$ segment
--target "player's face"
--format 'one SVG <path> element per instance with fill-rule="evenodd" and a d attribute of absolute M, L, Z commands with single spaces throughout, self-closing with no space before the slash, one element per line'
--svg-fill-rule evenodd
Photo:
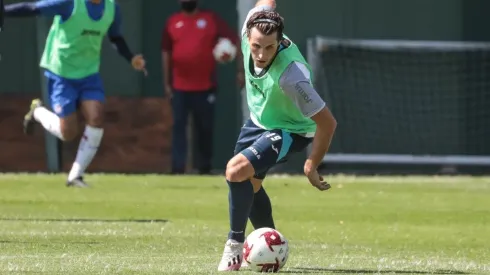
<path fill-rule="evenodd" d="M 256 67 L 260 68 L 264 68 L 268 66 L 276 53 L 279 44 L 277 40 L 277 33 L 275 32 L 269 35 L 265 35 L 255 28 L 252 28 L 249 35 L 248 39 L 251 51 L 252 58 Z"/>

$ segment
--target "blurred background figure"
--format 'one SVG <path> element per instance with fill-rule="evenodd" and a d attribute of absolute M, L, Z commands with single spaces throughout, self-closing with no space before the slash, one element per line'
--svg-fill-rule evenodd
<path fill-rule="evenodd" d="M 216 67 L 217 61 L 213 55 L 213 49 L 220 38 L 227 38 L 235 44 L 239 41 L 237 32 L 215 13 L 211 11 L 199 9 L 197 0 L 178 0 L 182 10 L 174 14 L 167 20 L 162 36 L 162 56 L 165 94 L 171 99 L 173 114 L 172 157 L 171 174 L 185 174 L 187 151 L 187 129 L 188 115 L 192 113 L 197 142 L 198 163 L 197 168 L 200 174 L 210 174 L 212 166 L 214 111 L 217 87 L 216 78 Z M 243 86 L 243 68 L 239 65 L 237 80 Z M 224 63 L 229 60 L 217 60 Z"/>

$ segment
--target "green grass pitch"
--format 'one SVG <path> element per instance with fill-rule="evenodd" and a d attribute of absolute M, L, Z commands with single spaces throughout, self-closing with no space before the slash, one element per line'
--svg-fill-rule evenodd
<path fill-rule="evenodd" d="M 86 177 L 92 187 L 88 189 L 72 189 L 64 187 L 64 175 L 1 174 L 0 179 L 0 274 L 215 274 L 228 231 L 227 186 L 222 177 L 140 175 L 90 175 Z M 273 203 L 276 226 L 290 241 L 290 257 L 282 273 L 337 274 L 490 274 L 490 178 L 480 177 L 368 177 L 332 176 L 328 178 L 333 189 L 322 193 L 309 185 L 304 177 L 271 177 L 266 178 L 265 185 Z M 238 273 L 248 274 L 252 272 L 244 270 Z"/>

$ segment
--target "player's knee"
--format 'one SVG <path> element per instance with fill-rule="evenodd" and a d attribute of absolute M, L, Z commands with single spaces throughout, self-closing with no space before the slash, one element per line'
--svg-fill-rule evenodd
<path fill-rule="evenodd" d="M 92 127 L 98 128 L 102 128 L 103 127 L 104 117 L 104 106 L 102 102 L 95 100 L 84 100 L 86 101 L 82 101 L 81 106 L 82 112 L 86 122 L 86 124 Z"/>
<path fill-rule="evenodd" d="M 70 141 L 76 138 L 79 132 L 78 130 L 78 126 L 76 114 L 74 114 L 61 119 L 60 128 L 62 136 L 63 141 Z"/>
<path fill-rule="evenodd" d="M 61 133 L 63 138 L 63 141 L 69 141 L 73 140 L 77 137 L 78 133 L 77 129 L 74 127 L 65 127 L 61 129 Z"/>
<path fill-rule="evenodd" d="M 228 182 L 241 182 L 246 180 L 252 177 L 254 173 L 254 169 L 249 161 L 246 157 L 241 154 L 239 154 L 234 157 L 228 162 L 225 175 Z"/>
<path fill-rule="evenodd" d="M 87 125 L 98 128 L 102 128 L 103 126 L 104 119 L 102 114 L 95 114 L 90 116 L 86 119 L 86 121 Z"/>

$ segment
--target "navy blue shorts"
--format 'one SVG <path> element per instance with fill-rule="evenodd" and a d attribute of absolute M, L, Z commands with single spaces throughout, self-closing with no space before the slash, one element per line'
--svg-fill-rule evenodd
<path fill-rule="evenodd" d="M 302 151 L 312 142 L 313 138 L 307 138 L 297 134 L 278 129 L 270 130 L 265 130 L 257 126 L 249 119 L 241 129 L 241 131 L 237 141 L 234 153 L 235 155 L 242 153 L 251 163 L 255 171 L 254 177 L 258 179 L 264 179 L 269 169 L 278 163 L 286 162 L 290 155 Z"/>

